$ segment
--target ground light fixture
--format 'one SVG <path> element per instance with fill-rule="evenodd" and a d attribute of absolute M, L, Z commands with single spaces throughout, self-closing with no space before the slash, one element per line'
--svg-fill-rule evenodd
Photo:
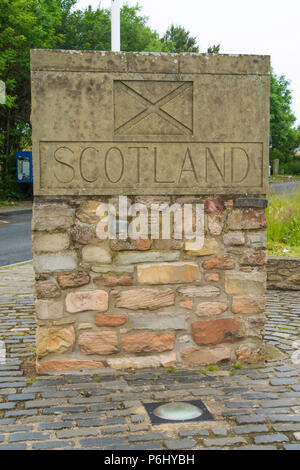
<path fill-rule="evenodd" d="M 195 401 L 182 401 L 151 403 L 145 403 L 144 406 L 150 418 L 152 424 L 161 424 L 169 422 L 195 422 L 213 420 L 213 417 L 201 400 L 197 400 Z"/>

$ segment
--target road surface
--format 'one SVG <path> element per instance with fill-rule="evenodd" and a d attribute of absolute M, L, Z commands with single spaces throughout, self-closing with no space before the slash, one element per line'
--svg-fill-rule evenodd
<path fill-rule="evenodd" d="M 28 209 L 28 210 L 5 212 L 0 212 L 0 266 L 5 266 L 11 264 L 18 263 L 32 259 L 31 227 L 32 210 Z"/>

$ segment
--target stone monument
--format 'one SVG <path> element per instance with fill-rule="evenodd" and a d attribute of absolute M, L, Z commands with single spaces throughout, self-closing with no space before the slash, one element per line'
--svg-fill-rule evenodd
<path fill-rule="evenodd" d="M 269 84 L 270 62 L 268 56 L 196 54 L 122 53 L 86 51 L 31 50 L 32 81 L 32 109 L 34 176 L 33 248 L 36 279 L 37 371 L 41 373 L 74 369 L 93 370 L 104 367 L 115 369 L 161 367 L 194 367 L 225 362 L 260 362 L 264 360 L 263 327 L 266 282 L 265 265 L 266 226 L 265 213 L 268 178 L 269 126 Z M 204 243 L 193 242 L 187 237 L 179 238 L 174 227 L 169 237 L 162 239 L 145 230 L 137 237 L 130 236 L 130 221 L 121 207 L 126 198 L 126 205 L 135 204 L 135 210 L 149 209 L 148 227 L 152 227 L 154 209 L 159 217 L 172 205 L 178 213 L 185 204 L 192 208 L 193 228 L 195 224 L 195 203 L 204 208 Z M 112 236 L 101 237 L 107 216 L 107 205 L 114 208 L 117 219 Z"/>

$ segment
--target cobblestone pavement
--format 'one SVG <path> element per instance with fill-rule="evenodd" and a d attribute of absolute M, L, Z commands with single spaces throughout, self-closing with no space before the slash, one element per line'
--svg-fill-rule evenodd
<path fill-rule="evenodd" d="M 248 366 L 241 369 L 222 366 L 215 370 L 188 370 L 158 369 L 128 372 L 94 371 L 92 376 L 77 374 L 35 376 L 32 367 L 35 328 L 32 291 L 28 280 L 27 292 L 20 291 L 17 280 L 18 273 L 22 277 L 25 271 L 16 268 L 14 280 L 5 272 L 6 282 L 1 276 L 2 296 L 0 300 L 0 449 L 95 449 L 118 450 L 127 449 L 138 450 L 191 449 L 291 449 L 300 450 L 300 359 L 300 330 L 300 293 L 272 291 L 268 292 L 266 335 L 267 342 L 281 350 L 280 358 L 260 366 Z M 202 400 L 213 415 L 213 421 L 152 425 L 142 403 L 175 400 Z M 12 282 L 18 289 L 12 289 Z"/>

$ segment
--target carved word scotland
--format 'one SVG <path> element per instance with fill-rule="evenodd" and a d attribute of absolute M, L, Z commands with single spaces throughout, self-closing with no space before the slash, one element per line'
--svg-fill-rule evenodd
<path fill-rule="evenodd" d="M 89 190 L 96 194 L 98 190 L 109 195 L 113 190 L 121 191 L 125 194 L 138 194 L 141 188 L 149 187 L 149 192 L 166 190 L 180 193 L 183 189 L 190 193 L 200 189 L 213 190 L 217 188 L 236 187 L 262 187 L 262 143 L 172 143 L 166 143 L 84 142 L 40 142 L 41 176 L 41 188 L 47 189 L 47 184 L 51 180 L 51 188 L 65 188 L 65 195 L 68 189 L 84 188 L 81 193 L 89 194 Z"/>

